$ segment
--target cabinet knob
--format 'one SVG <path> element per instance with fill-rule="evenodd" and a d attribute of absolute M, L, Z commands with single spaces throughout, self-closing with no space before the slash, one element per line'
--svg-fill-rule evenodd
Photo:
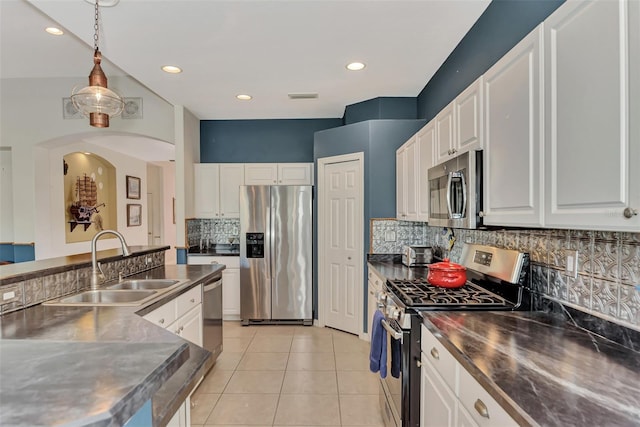
<path fill-rule="evenodd" d="M 221 216 L 224 216 L 224 213 L 222 213 Z"/>
<path fill-rule="evenodd" d="M 439 351 L 434 347 L 433 347 L 430 352 L 431 355 L 434 359 L 439 360 Z"/>
<path fill-rule="evenodd" d="M 417 359 L 416 364 L 418 368 L 422 367 L 422 363 L 419 359 L 418 361 Z"/>
<path fill-rule="evenodd" d="M 160 319 L 159 322 L 160 324 L 164 324 L 165 320 L 164 318 Z"/>
<path fill-rule="evenodd" d="M 273 180 L 273 183 L 277 183 L 277 181 L 275 180 Z"/>
<path fill-rule="evenodd" d="M 623 212 L 623 216 L 628 219 L 633 218 L 631 217 L 636 216 L 638 215 L 638 211 L 639 210 L 628 207 L 626 208 L 625 208 Z"/>
<path fill-rule="evenodd" d="M 480 211 L 478 214 L 479 217 L 483 218 L 485 215 L 483 211 Z"/>
<path fill-rule="evenodd" d="M 483 417 L 489 419 L 489 415 L 487 405 L 479 399 L 478 398 L 474 404 L 474 407 L 479 414 Z"/>
<path fill-rule="evenodd" d="M 195 299 L 192 298 L 190 301 L 191 303 L 195 303 Z"/>

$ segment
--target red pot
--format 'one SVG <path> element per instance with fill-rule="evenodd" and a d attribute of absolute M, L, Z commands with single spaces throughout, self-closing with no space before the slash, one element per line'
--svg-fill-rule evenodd
<path fill-rule="evenodd" d="M 451 263 L 447 257 L 441 262 L 428 265 L 429 271 L 427 279 L 429 283 L 435 286 L 450 288 L 457 288 L 463 286 L 466 282 L 466 268 L 458 264 Z"/>

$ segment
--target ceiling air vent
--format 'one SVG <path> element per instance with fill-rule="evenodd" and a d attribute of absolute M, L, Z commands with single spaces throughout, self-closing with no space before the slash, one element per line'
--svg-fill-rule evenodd
<path fill-rule="evenodd" d="M 314 99 L 318 98 L 318 94 L 316 93 L 289 93 L 288 95 L 289 99 L 295 100 L 298 99 Z"/>

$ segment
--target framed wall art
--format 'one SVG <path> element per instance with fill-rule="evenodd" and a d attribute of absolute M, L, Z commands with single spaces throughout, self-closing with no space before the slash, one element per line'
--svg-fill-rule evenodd
<path fill-rule="evenodd" d="M 127 227 L 141 226 L 142 205 L 138 204 L 127 204 Z"/>
<path fill-rule="evenodd" d="M 141 179 L 137 177 L 130 176 L 126 176 L 126 199 L 141 199 Z"/>

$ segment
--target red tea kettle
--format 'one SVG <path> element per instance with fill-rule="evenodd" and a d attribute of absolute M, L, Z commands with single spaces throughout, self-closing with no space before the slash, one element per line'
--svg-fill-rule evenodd
<path fill-rule="evenodd" d="M 466 268 L 458 264 L 450 262 L 449 258 L 446 258 L 441 262 L 428 265 L 429 271 L 427 279 L 429 283 L 435 286 L 450 288 L 457 288 L 463 286 L 466 282 Z"/>

